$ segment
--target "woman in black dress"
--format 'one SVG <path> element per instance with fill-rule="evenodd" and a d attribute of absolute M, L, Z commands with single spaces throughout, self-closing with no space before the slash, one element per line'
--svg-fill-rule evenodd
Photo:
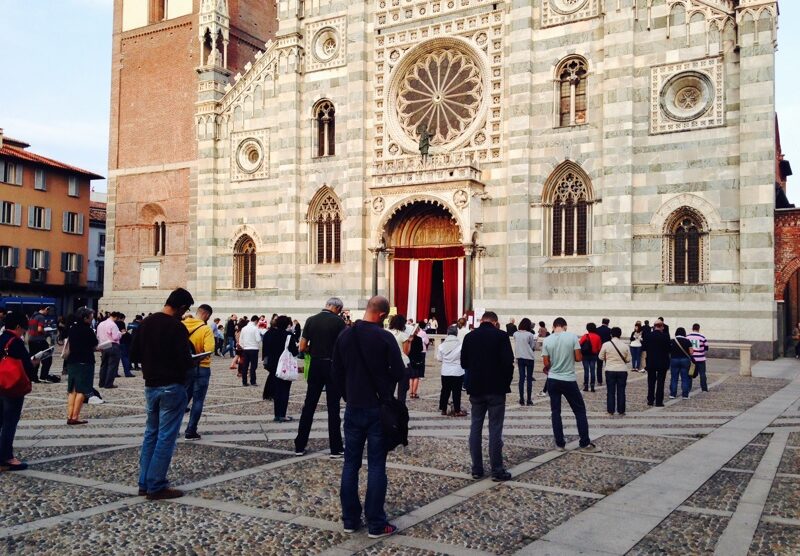
<path fill-rule="evenodd" d="M 95 351 L 99 341 L 91 328 L 91 324 L 94 314 L 91 309 L 83 307 L 78 310 L 75 315 L 75 322 L 68 331 L 68 354 L 64 360 L 68 378 L 67 385 L 68 394 L 67 411 L 67 425 L 78 425 L 87 424 L 87 420 L 80 420 L 80 414 L 84 401 L 92 394 L 95 365 Z"/>
<path fill-rule="evenodd" d="M 276 377 L 279 359 L 284 349 L 288 349 L 292 356 L 296 357 L 298 353 L 298 348 L 293 332 L 291 319 L 287 316 L 281 315 L 276 318 L 272 327 L 264 334 L 263 343 L 264 366 L 269 374 L 265 382 L 264 397 L 271 393 L 274 403 L 274 421 L 279 422 L 293 421 L 292 417 L 286 416 L 291 385 L 291 381 L 283 380 Z"/>

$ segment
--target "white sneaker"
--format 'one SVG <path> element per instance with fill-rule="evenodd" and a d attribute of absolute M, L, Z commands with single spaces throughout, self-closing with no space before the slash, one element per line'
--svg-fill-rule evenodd
<path fill-rule="evenodd" d="M 676 396 L 671 395 L 670 394 L 669 399 L 676 399 Z"/>
<path fill-rule="evenodd" d="M 97 405 L 105 403 L 104 400 L 96 396 L 92 396 L 89 398 L 87 403 L 93 405 Z"/>

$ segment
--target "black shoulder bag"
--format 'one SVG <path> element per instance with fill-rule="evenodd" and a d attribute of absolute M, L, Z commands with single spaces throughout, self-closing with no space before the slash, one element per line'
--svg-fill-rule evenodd
<path fill-rule="evenodd" d="M 406 405 L 398 400 L 392 394 L 388 397 L 382 396 L 375 382 L 374 377 L 363 353 L 355 326 L 352 330 L 353 340 L 358 354 L 372 388 L 375 392 L 380 404 L 380 420 L 384 436 L 385 449 L 387 453 L 400 445 L 408 446 L 408 439 L 409 414 Z"/>

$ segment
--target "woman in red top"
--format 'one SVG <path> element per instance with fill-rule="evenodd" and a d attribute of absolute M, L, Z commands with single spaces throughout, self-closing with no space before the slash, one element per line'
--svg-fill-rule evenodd
<path fill-rule="evenodd" d="M 600 337 L 596 332 L 597 328 L 595 323 L 587 323 L 586 328 L 587 332 L 579 340 L 583 357 L 582 362 L 584 370 L 584 392 L 588 391 L 595 392 L 596 369 L 599 353 L 602 345 L 602 341 Z"/>

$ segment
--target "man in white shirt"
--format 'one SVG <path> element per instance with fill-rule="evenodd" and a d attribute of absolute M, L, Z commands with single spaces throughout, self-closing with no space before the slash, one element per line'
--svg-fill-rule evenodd
<path fill-rule="evenodd" d="M 99 388 L 117 388 L 113 381 L 116 377 L 121 357 L 121 350 L 120 345 L 121 333 L 117 324 L 118 312 L 113 312 L 110 317 L 106 319 L 98 325 L 96 333 L 99 347 L 102 349 L 101 360 L 99 371 Z"/>
<path fill-rule="evenodd" d="M 247 386 L 248 369 L 249 370 L 250 386 L 256 386 L 256 369 L 258 365 L 259 357 L 259 351 L 262 339 L 263 332 L 258 327 L 259 317 L 255 315 L 251 317 L 249 323 L 241 330 L 240 334 L 239 343 L 243 351 L 244 365 L 242 369 L 242 385 Z"/>

